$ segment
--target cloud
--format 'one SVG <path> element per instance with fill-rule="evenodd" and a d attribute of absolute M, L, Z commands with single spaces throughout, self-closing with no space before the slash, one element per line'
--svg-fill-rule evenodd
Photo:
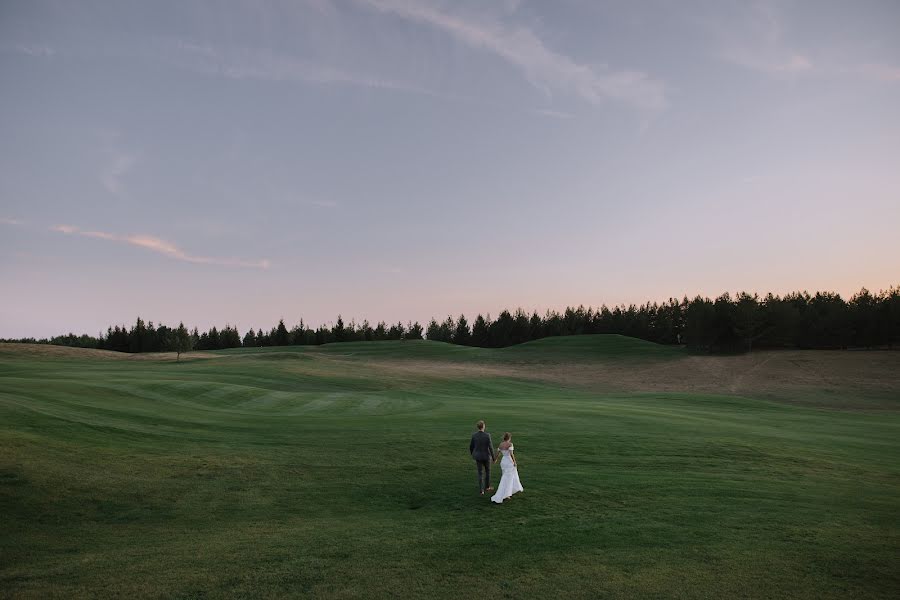
<path fill-rule="evenodd" d="M 492 20 L 473 20 L 444 13 L 433 5 L 411 0 L 356 0 L 361 4 L 381 13 L 395 15 L 405 20 L 430 26 L 446 33 L 465 45 L 492 53 L 521 71 L 532 85 L 547 93 L 558 90 L 574 94 L 593 104 L 598 104 L 611 98 L 644 110 L 661 110 L 667 106 L 665 85 L 642 72 L 634 70 L 611 70 L 607 68 L 596 70 L 548 48 L 532 30 L 521 26 L 509 27 Z"/>
<path fill-rule="evenodd" d="M 738 5 L 738 12 L 729 14 L 727 19 L 700 19 L 696 20 L 715 38 L 717 58 L 747 69 L 775 77 L 794 76 L 804 74 L 841 77 L 864 77 L 871 80 L 890 83 L 900 81 L 900 66 L 878 62 L 857 63 L 823 58 L 825 54 L 820 49 L 815 61 L 805 52 L 799 51 L 786 35 L 788 28 L 787 20 L 780 12 L 785 6 L 762 0 Z"/>
<path fill-rule="evenodd" d="M 108 164 L 105 166 L 100 175 L 100 181 L 103 187 L 111 194 L 118 196 L 124 194 L 123 178 L 135 165 L 136 159 L 131 155 L 114 149 L 113 155 Z"/>
<path fill-rule="evenodd" d="M 0 224 L 12 226 L 19 226 L 24 225 L 22 221 L 16 219 L 4 218 L 0 218 Z"/>
<path fill-rule="evenodd" d="M 13 47 L 15 52 L 29 56 L 43 58 L 48 58 L 53 56 L 57 53 L 53 48 L 45 45 L 23 44 L 18 44 Z"/>
<path fill-rule="evenodd" d="M 127 192 L 123 179 L 132 170 L 137 163 L 136 157 L 123 149 L 120 141 L 121 135 L 119 131 L 111 130 L 102 130 L 97 133 L 102 153 L 105 159 L 101 166 L 97 177 L 101 187 L 114 196 L 123 196 Z"/>
<path fill-rule="evenodd" d="M 174 45 L 180 55 L 173 60 L 178 67 L 206 74 L 238 80 L 258 80 L 274 82 L 301 82 L 315 84 L 345 85 L 442 97 L 446 95 L 412 83 L 363 74 L 292 56 L 275 53 L 269 50 L 260 50 L 245 48 L 237 48 L 225 50 L 206 45 L 200 45 L 179 41 Z"/>
<path fill-rule="evenodd" d="M 732 63 L 745 68 L 773 75 L 800 73 L 811 70 L 813 66 L 812 61 L 802 54 L 794 54 L 790 56 L 767 56 L 750 51 L 732 51 L 722 55 L 725 59 Z"/>
<path fill-rule="evenodd" d="M 874 64 L 870 63 L 859 66 L 859 72 L 866 76 L 879 81 L 888 82 L 900 82 L 900 67 L 882 64 Z"/>
<path fill-rule="evenodd" d="M 331 209 L 336 208 L 339 206 L 337 202 L 329 200 L 310 200 L 308 204 L 322 208 L 327 208 Z"/>
<path fill-rule="evenodd" d="M 198 264 L 205 264 L 225 266 L 267 269 L 271 266 L 268 260 L 251 261 L 242 259 L 205 257 L 190 255 L 173 243 L 156 237 L 142 234 L 134 235 L 122 235 L 98 231 L 83 230 L 71 225 L 55 225 L 50 230 L 70 235 L 78 235 L 86 237 L 124 243 L 155 252 L 177 260 Z"/>
<path fill-rule="evenodd" d="M 574 115 L 565 112 L 549 109 L 531 109 L 529 112 L 540 115 L 560 119 L 570 119 L 574 118 Z"/>
<path fill-rule="evenodd" d="M 718 46 L 717 55 L 720 59 L 738 66 L 772 76 L 780 76 L 804 73 L 814 70 L 813 61 L 805 54 L 792 47 L 785 39 L 785 25 L 776 5 L 764 1 L 737 5 L 739 13 L 730 15 L 728 19 L 720 21 L 707 20 L 702 22 L 715 38 Z"/>

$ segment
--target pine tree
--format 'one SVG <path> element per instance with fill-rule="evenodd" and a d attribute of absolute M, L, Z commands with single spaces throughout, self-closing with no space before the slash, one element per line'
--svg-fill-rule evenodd
<path fill-rule="evenodd" d="M 426 338 L 431 341 L 439 341 L 440 331 L 440 327 L 434 318 L 432 318 L 429 323 L 426 330 Z"/>
<path fill-rule="evenodd" d="M 176 330 L 173 330 L 166 326 L 161 324 L 156 329 L 156 338 L 154 344 L 158 351 L 163 352 L 167 352 L 174 351 L 176 342 L 175 337 Z M 189 334 L 187 334 L 189 339 Z"/>
<path fill-rule="evenodd" d="M 346 325 L 345 334 L 345 341 L 357 341 L 361 340 L 359 333 L 358 327 L 355 321 L 355 319 L 351 319 L 350 323 Z"/>
<path fill-rule="evenodd" d="M 519 344 L 530 340 L 530 323 L 528 317 L 521 308 L 518 308 L 514 316 L 510 336 L 510 344 Z"/>
<path fill-rule="evenodd" d="M 272 337 L 272 345 L 277 346 L 288 346 L 290 343 L 290 336 L 282 318 L 280 319 Z"/>
<path fill-rule="evenodd" d="M 130 332 L 128 336 L 129 342 L 128 346 L 129 348 L 128 352 L 139 353 L 143 351 L 142 343 L 146 340 L 146 326 L 143 320 L 139 317 L 138 317 L 135 325 Z"/>
<path fill-rule="evenodd" d="M 342 342 L 346 341 L 346 332 L 344 324 L 341 315 L 339 315 L 335 324 L 332 329 L 332 336 L 336 342 Z"/>
<path fill-rule="evenodd" d="M 417 321 L 408 325 L 408 329 L 403 339 L 406 340 L 421 340 L 423 335 L 423 328 Z"/>
<path fill-rule="evenodd" d="M 715 321 L 715 311 L 712 303 L 709 299 L 698 296 L 690 302 L 686 310 L 685 342 L 689 348 L 707 351 L 711 350 L 715 335 L 714 325 Z"/>
<path fill-rule="evenodd" d="M 850 299 L 854 339 L 855 345 L 870 348 L 877 344 L 878 338 L 878 327 L 876 305 L 875 299 L 868 289 L 863 288 Z"/>
<path fill-rule="evenodd" d="M 241 338 L 237 328 L 227 324 L 225 328 L 220 333 L 220 344 L 222 348 L 236 348 L 241 346 Z"/>
<path fill-rule="evenodd" d="M 294 327 L 290 332 L 290 339 L 292 345 L 305 345 L 307 342 L 305 327 L 302 318 L 300 324 Z"/>
<path fill-rule="evenodd" d="M 512 316 L 508 310 L 503 310 L 495 321 L 490 324 L 489 329 L 489 346 L 497 348 L 509 346 L 511 344 L 514 321 Z"/>
<path fill-rule="evenodd" d="M 191 336 L 188 332 L 182 321 L 174 332 L 174 349 L 177 354 L 177 361 L 180 361 L 180 357 L 181 353 L 189 352 L 192 347 L 192 343 Z"/>
<path fill-rule="evenodd" d="M 389 329 L 387 333 L 387 339 L 392 340 L 399 340 L 403 339 L 406 332 L 406 330 L 402 322 L 398 322 L 396 325 L 392 325 Z"/>
<path fill-rule="evenodd" d="M 751 296 L 743 291 L 738 297 L 736 302 L 735 319 L 735 331 L 738 336 L 746 346 L 747 352 L 751 352 L 753 344 L 763 333 L 763 314 L 759 305 L 758 296 L 755 295 Z"/>
<path fill-rule="evenodd" d="M 543 337 L 543 323 L 540 316 L 535 311 L 529 320 L 529 335 L 531 340 L 535 340 Z"/>
<path fill-rule="evenodd" d="M 490 316 L 488 315 L 487 320 L 479 313 L 473 325 L 471 339 L 471 345 L 478 347 L 487 347 L 489 342 L 489 328 L 488 321 L 490 320 Z"/>
<path fill-rule="evenodd" d="M 438 337 L 439 341 L 450 343 L 452 340 L 456 325 L 452 317 L 453 316 L 448 316 L 441 324 L 439 327 L 439 332 Z"/>
<path fill-rule="evenodd" d="M 464 315 L 462 313 L 457 320 L 455 329 L 452 338 L 452 343 L 462 345 L 469 345 L 471 342 L 471 333 L 469 329 L 468 323 Z"/>
<path fill-rule="evenodd" d="M 729 293 L 725 292 L 714 301 L 714 312 L 715 316 L 714 323 L 714 332 L 713 350 L 726 352 L 733 351 L 739 348 L 740 342 L 735 330 L 736 316 L 735 303 L 732 301 Z"/>
<path fill-rule="evenodd" d="M 320 345 L 325 344 L 333 341 L 333 336 L 330 329 L 324 326 L 319 326 L 315 332 L 315 344 Z"/>
<path fill-rule="evenodd" d="M 157 331 L 152 321 L 149 321 L 143 335 L 143 339 L 141 343 L 142 351 L 145 352 L 158 352 L 160 349 L 157 343 Z"/>
<path fill-rule="evenodd" d="M 214 326 L 208 331 L 208 339 L 209 349 L 216 350 L 221 349 L 221 344 L 220 335 L 218 329 Z"/>
<path fill-rule="evenodd" d="M 543 326 L 542 328 L 544 337 L 560 336 L 564 334 L 564 324 L 562 318 L 559 313 L 548 309 L 543 320 Z"/>
<path fill-rule="evenodd" d="M 887 321 L 888 339 L 888 346 L 892 349 L 894 345 L 900 343 L 900 286 L 892 287 L 884 294 L 882 301 L 884 305 L 885 319 Z"/>

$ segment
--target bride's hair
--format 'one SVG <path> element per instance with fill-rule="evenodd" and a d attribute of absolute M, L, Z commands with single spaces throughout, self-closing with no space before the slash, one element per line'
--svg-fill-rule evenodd
<path fill-rule="evenodd" d="M 504 440 L 502 441 L 509 441 L 511 437 L 511 435 L 509 432 L 505 432 L 502 439 Z"/>

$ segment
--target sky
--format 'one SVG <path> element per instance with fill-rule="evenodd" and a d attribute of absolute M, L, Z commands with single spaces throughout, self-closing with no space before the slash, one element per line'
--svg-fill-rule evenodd
<path fill-rule="evenodd" d="M 897 1 L 742 1 L 508 0 L 82 1 L 2 0 L 0 15 L 0 337 L 47 336 L 71 331 L 92 333 L 142 317 L 157 323 L 268 329 L 280 319 L 317 325 L 337 318 L 392 322 L 491 313 L 521 307 L 529 311 L 739 292 L 837 291 L 847 298 L 864 286 L 874 291 L 900 284 L 900 10 Z"/>

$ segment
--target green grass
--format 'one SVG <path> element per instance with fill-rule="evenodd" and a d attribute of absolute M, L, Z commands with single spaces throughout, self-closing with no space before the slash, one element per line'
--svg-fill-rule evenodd
<path fill-rule="evenodd" d="M 637 361 L 674 359 L 684 355 L 684 349 L 667 346 L 619 335 L 577 335 L 579 336 L 549 337 L 502 349 L 497 354 L 507 359 L 517 359 L 524 358 L 542 362 L 582 362 L 598 360 L 622 360 Z"/>
<path fill-rule="evenodd" d="M 0 597 L 135 597 L 190 598 L 298 597 L 345 598 L 438 597 L 546 598 L 645 597 L 672 598 L 894 598 L 900 586 L 900 417 L 895 410 L 827 409 L 725 394 L 650 393 L 629 389 L 603 392 L 561 383 L 551 376 L 557 367 L 595 369 L 681 360 L 679 351 L 613 335 L 543 340 L 496 351 L 425 342 L 388 342 L 220 352 L 215 358 L 181 360 L 97 359 L 89 352 L 57 358 L 6 346 L 0 349 Z M 475 467 L 467 454 L 468 438 L 479 417 L 495 435 L 512 430 L 525 492 L 499 507 L 476 495 Z"/>
<path fill-rule="evenodd" d="M 246 356 L 250 354 L 278 355 L 282 358 L 317 355 L 360 358 L 434 360 L 458 362 L 509 363 L 531 362 L 546 363 L 575 362 L 589 362 L 599 360 L 628 360 L 632 361 L 665 360 L 686 356 L 684 349 L 658 344 L 624 336 L 598 334 L 544 338 L 501 349 L 485 349 L 424 341 L 407 341 L 355 342 L 328 344 L 320 347 L 306 346 L 243 348 L 214 351 L 218 354 Z"/>

